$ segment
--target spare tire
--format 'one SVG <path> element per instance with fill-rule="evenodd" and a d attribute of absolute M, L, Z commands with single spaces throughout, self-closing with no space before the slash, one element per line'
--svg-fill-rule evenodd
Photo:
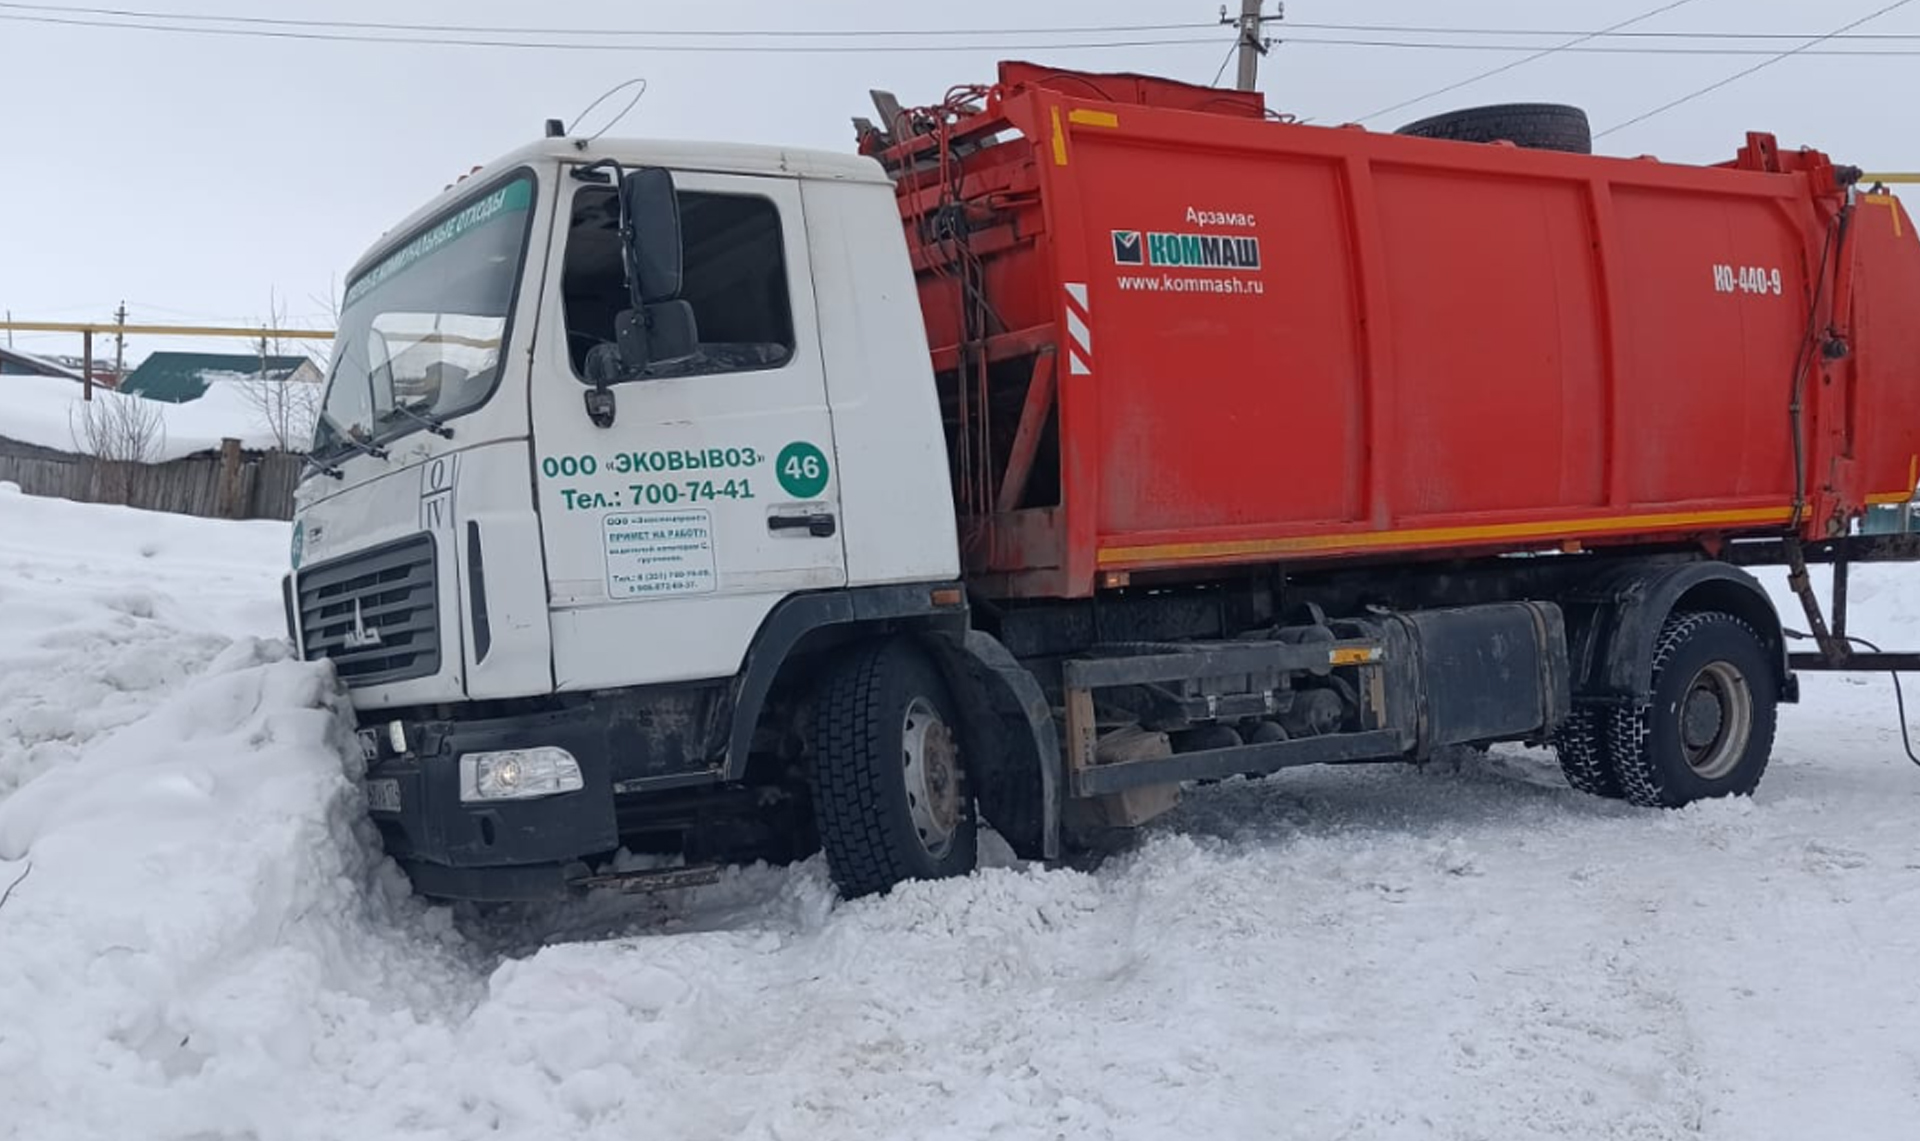
<path fill-rule="evenodd" d="M 1482 143 L 1505 141 L 1520 147 L 1579 154 L 1592 154 L 1592 132 L 1587 114 L 1578 107 L 1554 104 L 1504 104 L 1460 110 L 1420 120 L 1398 129 L 1397 134 L 1427 138 Z"/>

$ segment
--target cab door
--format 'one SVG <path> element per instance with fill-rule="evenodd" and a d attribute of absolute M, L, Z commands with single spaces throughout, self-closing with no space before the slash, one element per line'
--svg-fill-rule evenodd
<path fill-rule="evenodd" d="M 847 580 L 832 422 L 827 402 L 799 185 L 790 178 L 675 172 L 683 241 L 684 299 L 692 305 L 700 346 L 695 356 L 610 387 L 615 403 L 612 425 L 597 428 L 586 407 L 585 359 L 595 346 L 611 343 L 616 315 L 630 307 L 621 270 L 617 204 L 612 183 L 566 180 L 573 190 L 555 225 L 531 389 L 535 479 L 548 574 L 556 681 L 561 691 L 720 677 L 737 672 L 749 642 L 770 609 L 790 593 L 842 586 Z"/>

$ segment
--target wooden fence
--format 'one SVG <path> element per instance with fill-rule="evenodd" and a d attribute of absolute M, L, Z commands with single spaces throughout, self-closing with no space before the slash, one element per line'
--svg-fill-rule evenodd
<path fill-rule="evenodd" d="M 235 440 L 225 441 L 222 452 L 197 455 L 154 465 L 117 462 L 67 454 L 0 438 L 0 481 L 17 483 L 26 494 L 216 518 L 245 519 L 291 519 L 293 512 L 293 495 L 304 461 L 302 456 L 280 452 L 244 452 Z"/>

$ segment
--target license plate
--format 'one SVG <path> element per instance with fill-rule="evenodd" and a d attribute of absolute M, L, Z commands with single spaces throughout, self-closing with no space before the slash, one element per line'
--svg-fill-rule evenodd
<path fill-rule="evenodd" d="M 369 763 L 380 759 L 380 739 L 377 731 L 372 729 L 359 729 L 357 733 L 357 737 L 364 761 Z"/>
<path fill-rule="evenodd" d="M 374 811 L 398 813 L 401 809 L 401 793 L 399 781 L 394 779 L 374 779 L 365 781 L 365 790 L 370 809 Z"/>

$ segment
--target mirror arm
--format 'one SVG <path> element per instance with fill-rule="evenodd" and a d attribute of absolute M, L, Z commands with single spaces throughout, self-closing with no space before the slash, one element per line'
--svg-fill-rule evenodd
<path fill-rule="evenodd" d="M 615 159 L 601 159 L 589 164 L 574 167 L 571 172 L 571 177 L 579 181 L 603 184 L 610 179 L 602 176 L 606 172 L 610 172 L 611 181 L 617 185 L 624 176 L 624 168 Z"/>

